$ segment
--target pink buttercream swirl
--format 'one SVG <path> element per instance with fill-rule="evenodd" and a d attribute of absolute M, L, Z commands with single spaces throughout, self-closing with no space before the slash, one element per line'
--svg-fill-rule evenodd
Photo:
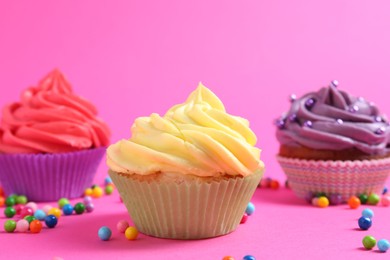
<path fill-rule="evenodd" d="M 109 144 L 110 131 L 108 127 L 101 119 L 97 117 L 97 110 L 90 102 L 74 94 L 71 86 L 62 73 L 58 70 L 54 70 L 40 81 L 38 86 L 28 88 L 22 93 L 20 102 L 15 102 L 4 107 L 2 113 L 2 118 L 0 126 L 0 152 L 5 153 L 55 153 L 70 152 L 104 146 Z"/>

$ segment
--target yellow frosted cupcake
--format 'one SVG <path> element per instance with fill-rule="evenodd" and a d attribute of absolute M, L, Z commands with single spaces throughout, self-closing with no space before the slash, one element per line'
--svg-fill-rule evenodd
<path fill-rule="evenodd" d="M 152 114 L 148 117 L 137 118 L 131 129 L 132 135 L 130 139 L 120 141 L 110 146 L 107 151 L 107 163 L 110 169 L 110 174 L 137 228 L 143 233 L 156 237 L 180 239 L 196 239 L 220 236 L 234 231 L 239 224 L 246 207 L 256 188 L 264 171 L 264 165 L 260 158 L 260 150 L 255 147 L 256 137 L 249 127 L 248 120 L 227 114 L 223 104 L 214 93 L 201 84 L 184 103 L 174 106 L 162 117 L 157 114 Z"/>

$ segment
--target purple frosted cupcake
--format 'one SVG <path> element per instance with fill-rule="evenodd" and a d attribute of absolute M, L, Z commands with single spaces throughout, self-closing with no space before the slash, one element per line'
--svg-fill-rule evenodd
<path fill-rule="evenodd" d="M 38 86 L 28 88 L 22 93 L 20 101 L 7 105 L 3 108 L 0 129 L 0 183 L 7 194 L 13 193 L 26 195 L 32 201 L 53 201 L 62 197 L 73 198 L 80 196 L 86 187 L 91 185 L 98 166 L 109 142 L 110 131 L 107 125 L 97 117 L 96 108 L 88 101 L 74 94 L 70 85 L 60 71 L 54 70 L 39 82 Z"/>
<path fill-rule="evenodd" d="M 309 194 L 324 193 L 330 196 L 341 196 L 344 202 L 352 195 L 367 194 L 374 192 L 379 193 L 383 188 L 390 171 L 390 151 L 389 147 L 390 131 L 387 119 L 372 102 L 368 102 L 364 99 L 355 97 L 337 88 L 337 81 L 333 81 L 328 87 L 324 87 L 316 92 L 311 92 L 298 99 L 293 96 L 290 110 L 277 121 L 277 128 L 276 135 L 280 145 L 279 153 L 277 158 L 288 178 L 289 183 L 296 194 L 300 197 L 305 197 Z"/>

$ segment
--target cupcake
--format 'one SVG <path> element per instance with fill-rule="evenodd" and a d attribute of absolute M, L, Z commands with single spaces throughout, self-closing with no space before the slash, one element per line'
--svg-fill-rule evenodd
<path fill-rule="evenodd" d="M 307 93 L 300 98 L 291 97 L 291 107 L 289 111 L 276 121 L 277 128 L 276 137 L 280 144 L 279 152 L 277 159 L 287 176 L 289 184 L 294 192 L 300 197 L 305 198 L 314 194 L 323 193 L 329 196 L 340 196 L 345 203 L 350 196 L 363 194 L 378 193 L 382 191 L 390 170 L 390 156 L 389 143 L 390 133 L 389 124 L 385 115 L 381 113 L 374 103 L 350 95 L 344 91 L 339 89 L 337 81 L 332 81 L 328 87 L 323 87 L 319 91 Z"/>
<path fill-rule="evenodd" d="M 37 86 L 28 88 L 22 92 L 20 101 L 9 104 L 3 108 L 0 129 L 0 183 L 7 194 L 13 193 L 26 195 L 32 201 L 54 201 L 62 197 L 73 198 L 81 196 L 85 188 L 91 185 L 98 166 L 109 143 L 110 132 L 108 127 L 102 120 L 97 117 L 97 110 L 90 102 L 74 94 L 70 84 L 58 70 L 54 70 L 41 80 Z"/>
<path fill-rule="evenodd" d="M 107 148 L 107 163 L 110 169 L 109 173 L 120 194 L 135 225 L 141 233 L 156 237 L 178 239 L 200 239 L 225 235 L 235 230 L 238 225 L 263 173 L 264 165 L 260 158 L 260 150 L 255 147 L 256 137 L 249 127 L 248 121 L 240 117 L 227 114 L 223 104 L 215 94 L 201 84 L 197 88 L 185 102 L 174 106 L 163 116 L 154 113 L 147 117 L 140 117 L 136 119 L 131 129 L 132 134 L 130 140 L 123 139 Z"/>

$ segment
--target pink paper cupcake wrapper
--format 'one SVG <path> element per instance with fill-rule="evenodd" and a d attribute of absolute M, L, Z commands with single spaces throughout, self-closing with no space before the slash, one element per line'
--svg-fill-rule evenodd
<path fill-rule="evenodd" d="M 0 154 L 0 183 L 7 195 L 14 193 L 27 196 L 30 201 L 40 202 L 41 201 L 55 201 L 63 197 L 71 199 L 72 198 L 80 197 L 83 193 L 85 189 L 91 185 L 98 166 L 105 152 L 105 147 L 75 152 L 54 154 Z"/>
<path fill-rule="evenodd" d="M 162 238 L 183 239 L 199 239 L 219 236 L 227 234 L 235 230 L 240 222 L 244 212 L 260 180 L 262 173 L 258 173 L 242 178 L 229 178 L 217 181 L 205 182 L 207 181 L 184 181 L 179 183 L 175 182 L 144 181 L 121 174 L 110 172 L 110 175 L 119 192 L 128 211 L 134 223 L 139 231 L 148 235 Z"/>
<path fill-rule="evenodd" d="M 324 192 L 327 195 L 336 194 L 341 195 L 344 202 L 354 195 L 374 193 L 381 194 L 387 178 L 390 172 L 390 158 L 372 160 L 354 161 L 320 161 L 297 159 L 287 158 L 279 156 L 277 158 L 282 168 L 287 176 L 289 185 L 298 197 L 305 198 L 308 194 L 312 194 Z"/>

